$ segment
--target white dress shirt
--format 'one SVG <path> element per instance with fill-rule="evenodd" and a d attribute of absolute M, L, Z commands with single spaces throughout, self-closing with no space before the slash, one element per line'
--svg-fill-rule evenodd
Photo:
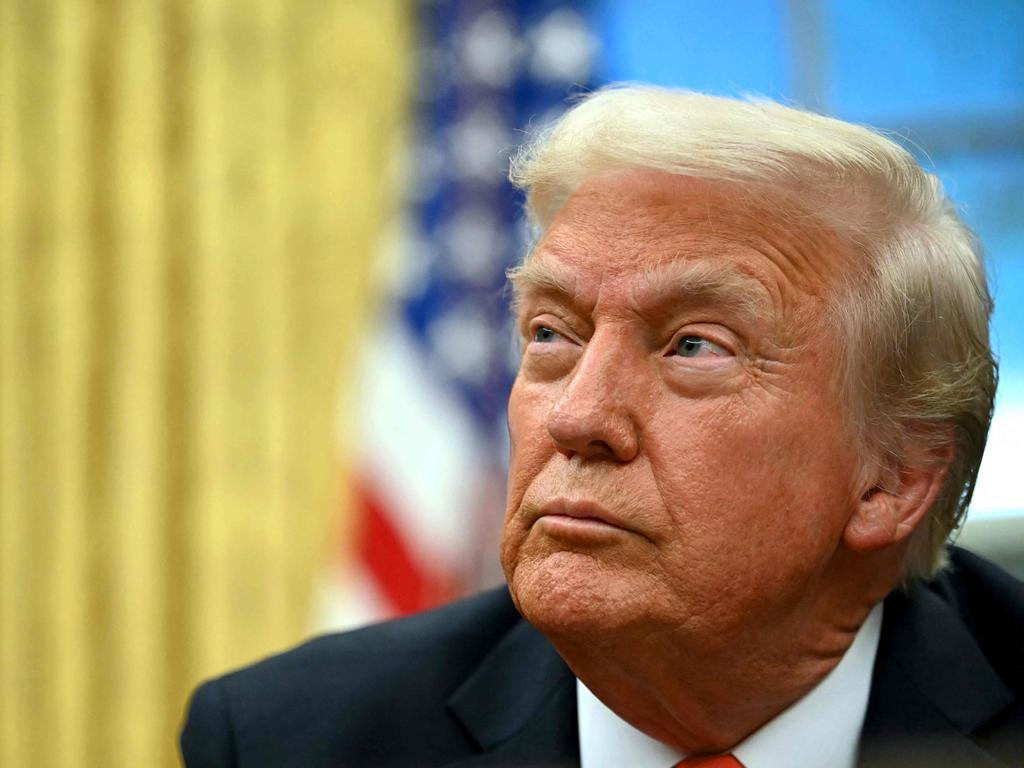
<path fill-rule="evenodd" d="M 872 673 L 880 635 L 883 608 L 880 602 L 872 610 L 837 666 L 810 692 L 737 745 L 731 752 L 746 768 L 855 768 L 858 744 L 866 713 Z M 578 720 L 582 768 L 670 768 L 686 756 L 648 736 L 620 718 L 577 680 Z"/>

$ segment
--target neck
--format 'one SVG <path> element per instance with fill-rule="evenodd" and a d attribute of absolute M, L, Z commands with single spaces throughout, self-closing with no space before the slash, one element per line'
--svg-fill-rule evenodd
<path fill-rule="evenodd" d="M 556 647 L 582 682 L 618 715 L 652 737 L 690 755 L 729 750 L 808 693 L 840 662 L 872 607 L 888 593 L 898 580 L 898 570 L 881 568 L 870 578 L 845 579 L 770 621 L 762 617 L 711 637 L 694 636 L 677 627 L 657 631 L 623 632 L 595 643 L 593 638 L 551 637 Z M 872 573 L 866 569 L 855 569 L 854 574 Z"/>

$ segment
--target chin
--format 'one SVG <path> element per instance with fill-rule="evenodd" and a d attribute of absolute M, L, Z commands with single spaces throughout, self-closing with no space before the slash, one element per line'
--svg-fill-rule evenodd
<path fill-rule="evenodd" d="M 628 624 L 638 606 L 635 592 L 612 575 L 590 555 L 568 551 L 561 551 L 522 561 L 510 570 L 508 581 L 511 594 L 520 613 L 534 626 L 546 635 L 570 637 L 582 635 L 594 638 Z"/>

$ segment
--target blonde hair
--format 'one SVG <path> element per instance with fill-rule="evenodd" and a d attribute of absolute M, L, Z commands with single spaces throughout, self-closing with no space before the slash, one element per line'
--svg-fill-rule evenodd
<path fill-rule="evenodd" d="M 610 86 L 585 98 L 520 150 L 511 162 L 510 179 L 526 193 L 527 213 L 537 235 L 544 231 L 582 181 L 600 172 L 640 167 L 679 175 L 766 188 L 797 202 L 801 209 L 846 240 L 864 263 L 866 273 L 836 289 L 825 312 L 846 343 L 841 375 L 851 403 L 851 422 L 867 456 L 888 465 L 926 454 L 945 464 L 944 450 L 954 451 L 940 496 L 910 540 L 905 571 L 908 577 L 930 577 L 945 563 L 945 542 L 962 521 L 972 495 L 990 423 L 996 384 L 996 366 L 989 347 L 988 324 L 992 309 L 979 242 L 960 219 L 935 176 L 924 171 L 906 150 L 873 130 L 764 100 L 739 100 L 646 86 Z"/>

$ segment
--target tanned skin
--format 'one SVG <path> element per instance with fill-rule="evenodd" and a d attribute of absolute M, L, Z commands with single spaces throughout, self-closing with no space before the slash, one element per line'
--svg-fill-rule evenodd
<path fill-rule="evenodd" d="M 862 455 L 851 429 L 836 371 L 842 342 L 825 318 L 828 297 L 840 279 L 855 279 L 861 267 L 852 247 L 780 198 L 648 169 L 597 175 L 582 185 L 560 212 L 516 283 L 523 359 L 508 407 L 512 449 L 502 560 L 513 597 L 523 615 L 549 637 L 577 676 L 616 713 L 651 736 L 687 754 L 718 752 L 732 747 L 809 691 L 838 663 L 868 613 L 901 579 L 907 538 L 936 498 L 945 472 L 939 461 L 889 468 Z"/>

